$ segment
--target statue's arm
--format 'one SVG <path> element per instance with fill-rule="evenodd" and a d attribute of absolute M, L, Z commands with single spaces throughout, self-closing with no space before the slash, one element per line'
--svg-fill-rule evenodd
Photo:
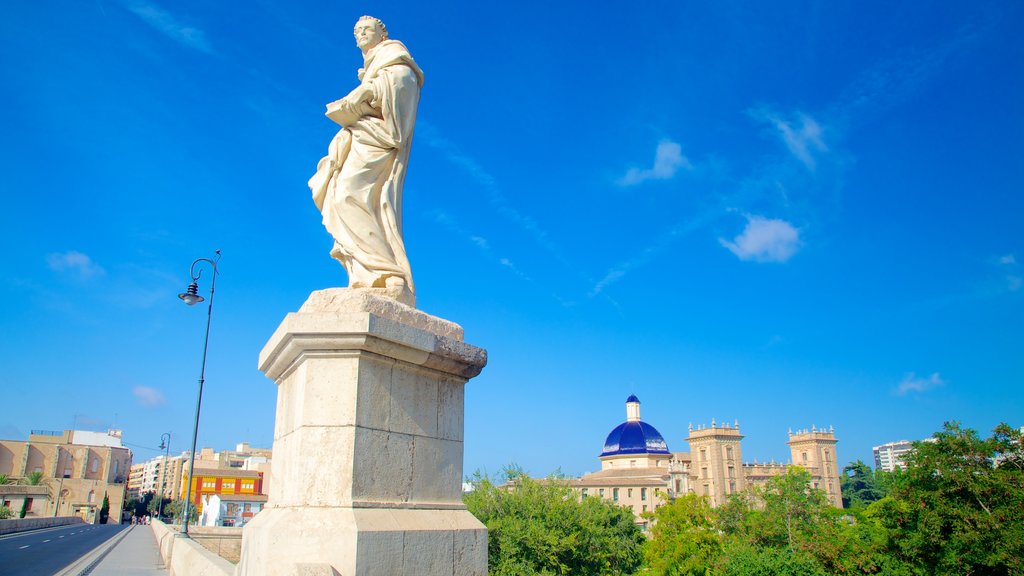
<path fill-rule="evenodd" d="M 364 82 L 343 98 L 327 105 L 326 115 L 341 126 L 350 126 L 367 113 L 367 108 L 377 99 L 376 90 L 371 82 Z"/>

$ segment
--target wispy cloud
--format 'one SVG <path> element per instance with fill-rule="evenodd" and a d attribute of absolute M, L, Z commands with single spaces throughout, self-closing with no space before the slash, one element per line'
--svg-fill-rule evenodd
<path fill-rule="evenodd" d="M 662 233 L 655 242 L 643 248 L 632 257 L 619 263 L 612 268 L 597 282 L 593 286 L 589 295 L 594 296 L 601 294 L 607 287 L 618 281 L 635 269 L 643 267 L 666 251 L 681 237 L 702 227 L 710 217 L 710 213 L 706 213 L 703 217 L 699 217 L 687 222 L 675 225 Z"/>
<path fill-rule="evenodd" d="M 170 13 L 151 2 L 144 0 L 121 0 L 126 9 L 138 16 L 142 21 L 164 35 L 186 47 L 208 54 L 215 55 L 216 53 L 209 42 L 204 31 L 194 26 L 184 24 Z"/>
<path fill-rule="evenodd" d="M 828 151 L 828 147 L 823 139 L 824 130 L 819 122 L 804 112 L 797 112 L 794 117 L 788 119 L 769 109 L 763 108 L 756 108 L 749 111 L 750 115 L 756 119 L 771 125 L 778 136 L 786 146 L 791 154 L 797 159 L 809 170 L 814 171 L 817 164 L 816 157 Z"/>
<path fill-rule="evenodd" d="M 1008 291 L 1015 292 L 1020 290 L 1024 282 L 1019 265 L 1014 254 L 1007 254 L 997 258 L 996 262 L 1005 282 L 1005 287 Z"/>
<path fill-rule="evenodd" d="M 778 219 L 769 219 L 762 216 L 747 215 L 747 224 L 742 233 L 730 241 L 719 237 L 719 242 L 742 260 L 746 261 L 767 262 L 786 262 L 801 248 L 800 231 L 787 221 Z"/>
<path fill-rule="evenodd" d="M 947 383 L 941 379 L 939 372 L 932 373 L 928 378 L 917 377 L 915 373 L 911 372 L 906 375 L 897 387 L 895 393 L 900 396 L 904 396 L 910 393 L 920 393 L 943 386 Z"/>
<path fill-rule="evenodd" d="M 656 148 L 653 166 L 646 169 L 630 168 L 624 176 L 617 181 L 619 185 L 625 187 L 636 185 L 649 180 L 668 180 L 674 178 L 679 169 L 692 169 L 692 164 L 682 153 L 681 145 L 670 140 L 662 140 Z"/>
<path fill-rule="evenodd" d="M 156 407 L 164 405 L 166 401 L 164 394 L 159 390 L 154 388 L 142 385 L 137 385 L 132 390 L 132 394 L 135 398 L 137 403 L 141 406 L 146 407 Z"/>
<path fill-rule="evenodd" d="M 86 254 L 73 250 L 62 253 L 52 253 L 47 256 L 47 263 L 50 269 L 58 272 L 70 274 L 80 279 L 87 279 L 105 275 L 105 270 L 97 264 Z"/>
<path fill-rule="evenodd" d="M 456 144 L 443 137 L 435 127 L 426 122 L 418 121 L 417 136 L 429 146 L 436 149 L 451 162 L 458 166 L 479 185 L 489 203 L 497 213 L 512 223 L 524 232 L 566 270 L 571 272 L 589 284 L 593 281 L 580 273 L 576 264 L 570 260 L 534 218 L 525 214 L 513 206 L 500 189 L 495 178 L 482 165 L 469 155 L 464 153 Z M 474 234 L 465 235 L 484 249 L 489 247 L 484 238 Z M 566 301 L 556 296 L 561 302 Z"/>

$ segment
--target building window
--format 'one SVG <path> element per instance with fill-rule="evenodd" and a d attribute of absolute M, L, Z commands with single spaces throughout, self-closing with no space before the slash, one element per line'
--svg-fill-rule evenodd
<path fill-rule="evenodd" d="M 675 481 L 675 491 L 677 494 L 681 492 L 681 480 L 677 479 Z"/>
<path fill-rule="evenodd" d="M 613 501 L 618 502 L 619 500 L 619 489 L 614 487 L 613 492 Z"/>
<path fill-rule="evenodd" d="M 646 506 L 648 505 L 643 505 L 642 508 L 642 512 L 647 512 L 648 507 Z"/>
<path fill-rule="evenodd" d="M 26 512 L 32 510 L 33 501 L 34 499 L 30 497 L 26 497 L 25 502 L 25 508 Z"/>
<path fill-rule="evenodd" d="M 632 498 L 633 494 L 633 490 L 632 488 L 628 488 L 627 491 L 627 496 L 628 498 Z"/>
<path fill-rule="evenodd" d="M 599 496 L 602 498 L 604 498 L 605 494 L 605 489 L 601 488 L 603 489 L 599 489 Z"/>
<path fill-rule="evenodd" d="M 700 451 L 700 458 L 702 462 L 707 460 L 706 453 L 706 449 L 702 448 Z"/>
<path fill-rule="evenodd" d="M 802 461 L 805 465 L 808 461 L 808 456 L 807 452 L 802 452 Z"/>
<path fill-rule="evenodd" d="M 708 484 L 704 484 L 703 487 L 703 493 L 705 496 L 709 495 L 709 486 Z"/>
<path fill-rule="evenodd" d="M 702 467 L 702 477 L 703 479 L 707 479 L 708 477 L 708 468 L 706 467 Z"/>
<path fill-rule="evenodd" d="M 94 503 L 95 501 L 95 492 L 91 490 L 88 494 L 87 498 L 87 502 L 90 503 Z"/>
<path fill-rule="evenodd" d="M 630 460 L 630 467 L 632 468 L 636 466 L 636 460 Z"/>
<path fill-rule="evenodd" d="M 582 488 L 581 493 L 583 498 L 586 498 L 588 495 L 588 489 L 586 488 Z"/>
<path fill-rule="evenodd" d="M 728 478 L 733 479 L 731 478 L 735 478 L 735 469 L 733 466 L 729 466 L 728 469 Z"/>
<path fill-rule="evenodd" d="M 97 458 L 93 458 L 90 463 L 90 472 L 95 474 L 98 470 L 99 464 L 99 459 Z"/>
<path fill-rule="evenodd" d="M 726 455 L 728 460 L 732 461 L 733 459 L 733 449 L 731 446 L 727 446 L 729 447 L 726 447 Z"/>
<path fill-rule="evenodd" d="M 730 481 L 729 484 L 729 492 L 730 494 L 735 493 L 736 489 L 736 485 L 735 481 Z"/>
<path fill-rule="evenodd" d="M 640 491 L 641 497 L 641 501 L 646 501 L 647 499 L 647 488 L 641 488 L 641 493 Z"/>
<path fill-rule="evenodd" d="M 222 489 L 227 490 L 233 490 L 235 486 L 235 484 L 234 480 L 226 480 L 222 481 Z"/>

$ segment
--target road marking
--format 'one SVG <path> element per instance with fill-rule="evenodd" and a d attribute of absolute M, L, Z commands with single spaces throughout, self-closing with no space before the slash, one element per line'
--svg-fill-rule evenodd
<path fill-rule="evenodd" d="M 19 549 L 24 549 L 30 547 L 30 545 L 26 545 L 19 547 Z"/>
<path fill-rule="evenodd" d="M 49 539 L 47 539 L 42 542 L 44 543 L 52 541 Z"/>
<path fill-rule="evenodd" d="M 59 537 L 59 538 L 63 538 L 66 536 L 62 535 L 60 536 Z"/>

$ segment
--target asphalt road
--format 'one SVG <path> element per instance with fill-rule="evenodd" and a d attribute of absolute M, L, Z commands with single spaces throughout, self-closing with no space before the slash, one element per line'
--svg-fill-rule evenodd
<path fill-rule="evenodd" d="M 130 525 L 99 525 L 78 524 L 74 525 L 6 536 L 0 542 L 0 576 L 51 576 L 80 558 Z"/>

